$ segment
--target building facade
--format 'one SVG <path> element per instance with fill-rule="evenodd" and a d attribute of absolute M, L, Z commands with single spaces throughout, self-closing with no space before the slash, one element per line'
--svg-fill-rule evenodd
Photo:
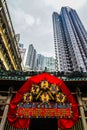
<path fill-rule="evenodd" d="M 54 12 L 52 16 L 53 21 L 54 39 L 55 50 L 56 64 L 56 70 L 59 71 L 69 72 L 76 71 L 81 71 L 81 70 L 85 72 L 87 71 L 87 33 L 78 15 L 75 10 L 70 8 L 71 7 L 62 7 L 60 15 L 59 13 Z"/>
<path fill-rule="evenodd" d="M 19 44 L 19 51 L 21 55 L 22 61 L 23 62 L 24 62 L 25 52 L 26 54 L 26 49 L 24 48 L 24 44 L 20 43 Z"/>
<path fill-rule="evenodd" d="M 37 54 L 36 49 L 34 49 L 33 56 L 32 66 L 32 70 L 36 70 L 36 58 Z"/>
<path fill-rule="evenodd" d="M 43 68 L 44 71 L 45 69 L 50 72 L 55 71 L 55 59 L 52 57 L 44 57 Z"/>
<path fill-rule="evenodd" d="M 6 0 L 2 1 L 4 0 L 0 0 L 0 69 L 5 70 L 22 70 L 21 62 L 21 60 L 22 62 L 21 57 L 18 46 L 18 42 L 17 42 L 15 33 L 12 23 L 9 12 L 7 5 Z"/>
<path fill-rule="evenodd" d="M 34 70 L 36 65 L 36 50 L 34 48 L 33 44 L 30 44 L 28 50 L 26 60 L 25 66 L 27 66 L 31 69 L 29 70 Z"/>
<path fill-rule="evenodd" d="M 44 60 L 44 56 L 40 54 L 37 54 L 37 70 L 42 71 L 43 71 L 43 66 Z"/>

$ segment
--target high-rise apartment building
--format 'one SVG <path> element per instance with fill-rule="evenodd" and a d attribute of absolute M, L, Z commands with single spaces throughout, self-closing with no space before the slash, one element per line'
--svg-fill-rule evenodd
<path fill-rule="evenodd" d="M 54 71 L 55 71 L 55 59 L 52 57 L 44 57 L 43 68 L 44 71 L 46 69 L 51 72 Z"/>
<path fill-rule="evenodd" d="M 32 66 L 32 70 L 36 70 L 36 57 L 37 53 L 35 48 L 33 54 Z"/>
<path fill-rule="evenodd" d="M 87 33 L 78 15 L 75 10 L 70 8 L 71 7 L 62 7 L 60 15 L 59 13 L 54 12 L 52 16 L 53 20 L 54 39 L 55 50 L 56 64 L 56 70 L 59 71 L 69 72 L 74 71 L 79 71 L 83 70 L 85 73 L 87 70 Z"/>
<path fill-rule="evenodd" d="M 44 60 L 44 56 L 40 54 L 37 54 L 37 70 L 43 71 L 43 66 Z"/>
<path fill-rule="evenodd" d="M 19 44 L 19 51 L 21 55 L 22 61 L 23 63 L 24 61 L 24 60 L 26 49 L 24 48 L 24 44 L 20 43 Z"/>
<path fill-rule="evenodd" d="M 30 44 L 28 49 L 26 61 L 25 66 L 27 66 L 32 70 L 34 70 L 36 65 L 36 51 L 33 46 L 33 44 Z"/>

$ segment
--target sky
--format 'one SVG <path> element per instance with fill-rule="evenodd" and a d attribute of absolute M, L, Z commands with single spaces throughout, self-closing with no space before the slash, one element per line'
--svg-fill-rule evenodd
<path fill-rule="evenodd" d="M 26 49 L 28 48 L 29 44 L 33 44 L 35 49 L 36 49 L 37 53 L 43 54 L 45 56 L 55 56 L 54 44 L 53 31 L 52 17 L 52 13 L 55 11 L 59 13 L 60 13 L 61 7 L 66 6 L 68 6 L 76 10 L 82 22 L 86 29 L 87 31 L 87 0 L 7 0 L 7 2 L 11 17 L 14 29 L 16 34 L 20 34 L 20 43 L 23 43 Z"/>

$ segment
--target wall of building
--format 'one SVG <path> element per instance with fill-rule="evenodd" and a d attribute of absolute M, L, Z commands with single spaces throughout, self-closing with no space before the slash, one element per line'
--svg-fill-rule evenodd
<path fill-rule="evenodd" d="M 75 10 L 70 8 L 71 7 L 62 7 L 61 9 L 61 13 L 59 14 L 55 12 L 54 12 L 52 16 L 53 20 L 54 39 L 55 52 L 56 64 L 56 68 L 57 70 L 66 72 L 69 71 L 69 72 L 74 71 L 81 71 L 81 68 L 85 73 L 87 70 L 87 50 L 86 52 L 87 44 L 87 33 L 78 15 Z"/>
<path fill-rule="evenodd" d="M 18 46 L 18 43 L 15 36 L 15 33 L 12 23 L 9 12 L 7 4 L 5 0 L 4 1 L 0 1 L 0 62 L 1 62 L 0 66 L 1 66 L 0 68 L 2 68 L 2 64 L 4 67 L 3 69 L 8 70 L 22 70 L 21 62 L 21 58 Z"/>

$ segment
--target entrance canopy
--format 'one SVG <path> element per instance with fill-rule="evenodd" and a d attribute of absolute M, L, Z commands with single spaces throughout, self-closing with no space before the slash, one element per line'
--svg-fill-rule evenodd
<path fill-rule="evenodd" d="M 77 122 L 79 117 L 78 112 L 78 106 L 74 98 L 71 93 L 62 80 L 47 73 L 43 73 L 32 77 L 28 79 L 24 85 L 19 89 L 17 93 L 13 99 L 10 104 L 8 115 L 8 120 L 11 125 L 18 128 L 28 128 L 30 124 L 30 118 L 57 118 L 58 120 L 58 127 L 62 129 L 65 129 L 70 128 Z"/>

